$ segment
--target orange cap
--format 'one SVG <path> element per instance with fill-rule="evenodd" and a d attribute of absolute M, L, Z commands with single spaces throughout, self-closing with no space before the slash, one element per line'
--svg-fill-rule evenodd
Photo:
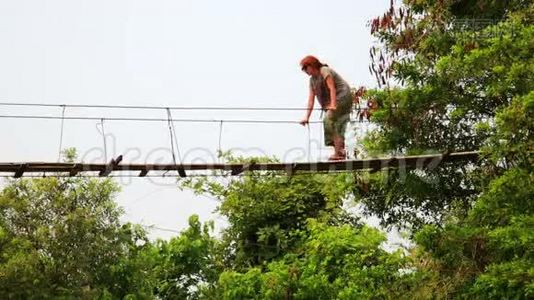
<path fill-rule="evenodd" d="M 307 66 L 311 66 L 316 68 L 320 68 L 322 65 L 322 63 L 315 57 L 311 55 L 307 55 L 309 56 L 304 57 L 300 62 L 301 67 Z"/>

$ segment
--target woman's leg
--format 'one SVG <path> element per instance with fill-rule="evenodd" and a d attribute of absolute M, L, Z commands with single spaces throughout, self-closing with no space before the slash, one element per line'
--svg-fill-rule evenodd
<path fill-rule="evenodd" d="M 333 119 L 329 118 L 328 113 L 325 113 L 323 119 L 323 125 L 324 141 L 324 145 L 327 146 L 334 146 L 334 141 L 333 143 L 335 132 Z"/>
<path fill-rule="evenodd" d="M 334 146 L 334 154 L 329 157 L 329 161 L 337 158 L 339 153 L 340 141 L 342 140 L 336 132 L 336 122 L 335 118 L 332 114 L 327 112 L 324 117 L 323 120 L 324 138 L 325 146 Z"/>
<path fill-rule="evenodd" d="M 346 159 L 345 140 L 345 135 L 346 127 L 350 119 L 350 114 L 352 106 L 352 101 L 350 94 L 338 100 L 337 108 L 334 112 L 333 117 L 333 141 L 335 150 L 334 159 Z"/>

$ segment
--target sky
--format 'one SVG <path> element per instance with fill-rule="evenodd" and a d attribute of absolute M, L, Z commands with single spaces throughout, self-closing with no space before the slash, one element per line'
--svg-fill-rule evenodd
<path fill-rule="evenodd" d="M 386 11 L 390 1 L 318 0 L 269 1 L 233 0 L 217 1 L 61 0 L 0 0 L 0 102 L 66 104 L 237 107 L 306 107 L 309 80 L 299 67 L 299 59 L 311 53 L 334 69 L 352 86 L 375 87 L 374 79 L 368 72 L 370 46 L 374 41 L 369 32 L 368 21 Z M 60 120 L 36 120 L 0 118 L 0 162 L 57 161 L 60 148 L 75 147 L 83 162 L 103 162 L 122 153 L 125 163 L 171 163 L 169 131 L 166 122 L 104 122 L 106 158 L 101 128 L 96 121 L 65 120 L 62 128 Z M 243 124 L 215 123 L 175 123 L 181 160 L 188 163 L 217 161 L 216 150 L 232 150 L 235 154 L 276 156 L 283 161 L 325 160 L 330 151 L 322 146 L 322 127 L 315 123 L 306 128 L 296 124 Z M 152 237 L 167 238 L 186 227 L 190 214 L 198 214 L 202 221 L 214 220 L 220 229 L 226 221 L 215 212 L 217 200 L 177 189 L 174 178 L 119 178 L 122 189 L 117 201 L 125 210 L 124 220 L 155 227 L 149 230 Z M 305 113 L 294 110 L 283 112 L 217 111 L 172 111 L 173 118 L 222 120 L 235 119 L 300 121 Z M 167 118 L 165 110 L 123 110 L 67 108 L 64 116 L 131 117 Z M 0 106 L 0 115 L 35 115 L 62 116 L 61 108 Z M 350 148 L 367 128 L 357 124 L 353 130 L 357 135 L 348 135 L 347 142 Z M 319 113 L 314 113 L 311 120 L 319 120 Z"/>

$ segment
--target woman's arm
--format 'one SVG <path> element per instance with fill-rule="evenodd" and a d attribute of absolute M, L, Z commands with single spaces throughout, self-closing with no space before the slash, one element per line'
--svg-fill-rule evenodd
<path fill-rule="evenodd" d="M 305 118 L 299 123 L 304 126 L 307 124 L 308 124 L 309 119 L 313 110 L 315 97 L 315 93 L 311 87 L 310 86 L 309 93 L 308 102 L 307 106 L 307 110 Z"/>
<path fill-rule="evenodd" d="M 336 89 L 334 81 L 331 75 L 330 75 L 326 77 L 326 84 L 329 90 L 330 100 L 330 104 L 327 109 L 330 110 L 335 110 L 337 105 L 336 100 Z"/>

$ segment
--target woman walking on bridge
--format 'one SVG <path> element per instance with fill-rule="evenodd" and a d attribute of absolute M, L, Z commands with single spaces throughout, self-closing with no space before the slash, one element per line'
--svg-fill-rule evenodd
<path fill-rule="evenodd" d="M 300 63 L 301 69 L 310 76 L 309 89 L 309 93 L 306 116 L 300 123 L 303 127 L 308 124 L 310 116 L 313 111 L 315 96 L 322 108 L 326 113 L 323 119 L 325 146 L 334 146 L 334 153 L 328 160 L 342 160 L 346 159 L 345 140 L 344 136 L 347 124 L 350 118 L 350 114 L 352 106 L 352 101 L 350 87 L 346 81 L 329 66 L 319 61 L 316 57 L 310 55 L 303 58 Z"/>

